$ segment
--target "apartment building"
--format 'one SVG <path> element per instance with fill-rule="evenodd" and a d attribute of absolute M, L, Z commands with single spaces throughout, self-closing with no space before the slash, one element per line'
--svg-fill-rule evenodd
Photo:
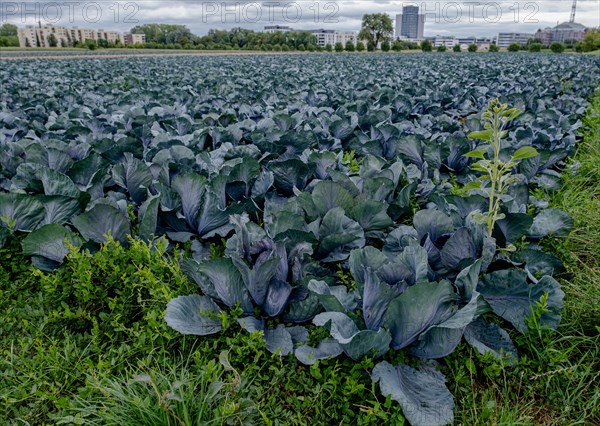
<path fill-rule="evenodd" d="M 328 45 L 334 46 L 338 43 L 341 43 L 344 47 L 348 42 L 357 43 L 357 33 L 351 32 L 341 32 L 333 30 L 319 29 L 308 31 L 312 34 L 316 36 L 317 40 L 317 45 L 321 47 L 325 47 Z"/>
<path fill-rule="evenodd" d="M 52 47 L 61 48 L 70 46 L 69 32 L 66 28 L 58 26 L 47 25 L 38 27 L 30 26 L 18 29 L 17 33 L 19 41 L 20 47 L 43 47 L 45 48 Z"/>
<path fill-rule="evenodd" d="M 117 32 L 111 31 L 87 29 L 78 27 L 68 28 L 60 26 L 47 25 L 45 26 L 28 26 L 24 28 L 19 28 L 17 32 L 19 41 L 20 47 L 37 47 L 48 48 L 55 47 L 57 48 L 73 46 L 76 42 L 80 43 L 84 43 L 89 40 L 97 42 L 103 40 L 109 43 L 115 44 L 119 42 L 126 45 L 142 44 L 146 42 L 145 34 L 124 34 Z"/>
<path fill-rule="evenodd" d="M 128 33 L 124 34 L 124 43 L 127 45 L 131 45 L 142 44 L 146 43 L 146 35 L 144 34 L 135 34 Z"/>
<path fill-rule="evenodd" d="M 121 33 L 110 31 L 104 31 L 103 29 L 99 29 L 97 33 L 97 40 L 104 40 L 109 43 L 117 44 L 118 43 L 125 44 L 125 38 L 123 34 Z"/>

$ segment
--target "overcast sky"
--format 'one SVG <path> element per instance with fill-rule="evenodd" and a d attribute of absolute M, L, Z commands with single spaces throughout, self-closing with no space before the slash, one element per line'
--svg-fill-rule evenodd
<path fill-rule="evenodd" d="M 225 29 L 240 27 L 261 31 L 265 25 L 286 25 L 298 29 L 324 28 L 351 31 L 359 31 L 362 17 L 365 13 L 386 13 L 392 17 L 401 12 L 404 5 L 417 5 L 426 13 L 425 36 L 444 35 L 471 36 L 492 36 L 500 32 L 534 32 L 538 29 L 570 20 L 572 0 L 502 1 L 473 1 L 459 0 L 419 1 L 415 2 L 386 0 L 356 1 L 347 0 L 291 1 L 284 0 L 262 1 L 157 1 L 74 0 L 42 1 L 4 1 L 0 2 L 0 21 L 13 23 L 19 26 L 31 25 L 37 23 L 84 27 L 125 32 L 136 25 L 147 23 L 170 23 L 187 25 L 195 34 L 202 35 L 212 28 Z M 592 27 L 600 27 L 600 0 L 578 0 L 576 22 Z"/>

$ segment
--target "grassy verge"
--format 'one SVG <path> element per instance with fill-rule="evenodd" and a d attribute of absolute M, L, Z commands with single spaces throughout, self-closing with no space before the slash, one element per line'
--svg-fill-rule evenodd
<path fill-rule="evenodd" d="M 514 332 L 511 335 L 522 357 L 517 365 L 506 367 L 479 355 L 466 345 L 445 360 L 450 388 L 458 402 L 457 422 L 463 424 L 528 424 L 560 425 L 567 424 L 600 424 L 600 284 L 600 91 L 595 97 L 585 120 L 585 137 L 564 175 L 564 185 L 560 191 L 548 195 L 551 206 L 568 212 L 574 219 L 575 227 L 570 237 L 546 242 L 546 249 L 562 259 L 569 273 L 568 279 L 561 280 L 565 296 L 562 324 L 556 332 L 542 330 L 524 336 Z"/>

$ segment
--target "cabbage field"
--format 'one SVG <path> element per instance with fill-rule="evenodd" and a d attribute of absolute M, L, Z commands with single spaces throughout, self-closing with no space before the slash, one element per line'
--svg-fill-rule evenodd
<path fill-rule="evenodd" d="M 262 331 L 267 350 L 309 365 L 331 357 L 346 357 L 358 361 L 367 356 L 376 360 L 370 375 L 382 393 L 398 403 L 413 426 L 452 423 L 455 402 L 435 361 L 451 354 L 463 339 L 476 350 L 512 363 L 519 357 L 505 327 L 525 332 L 532 319 L 555 329 L 560 322 L 564 294 L 555 276 L 565 271 L 560 259 L 542 250 L 541 240 L 568 235 L 574 221 L 566 213 L 550 207 L 540 193 L 559 189 L 566 160 L 575 152 L 588 102 L 600 78 L 600 59 L 592 56 L 505 53 L 480 55 L 322 55 L 38 60 L 0 62 L 0 247 L 17 238 L 34 266 L 44 271 L 56 271 L 73 246 L 95 250 L 110 237 L 126 246 L 131 240 L 163 238 L 187 251 L 181 267 L 198 288 L 197 294 L 173 298 L 166 308 L 165 321 L 179 333 L 202 336 L 221 332 L 221 311 L 237 310 L 240 326 L 250 332 Z M 323 326 L 327 337 L 310 346 L 309 330 Z M 391 357 L 401 351 L 409 362 L 394 364 Z"/>

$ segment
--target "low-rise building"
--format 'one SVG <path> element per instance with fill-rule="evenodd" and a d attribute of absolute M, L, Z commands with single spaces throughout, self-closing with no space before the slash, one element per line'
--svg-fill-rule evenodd
<path fill-rule="evenodd" d="M 496 39 L 496 45 L 500 48 L 506 49 L 512 44 L 518 44 L 522 45 L 527 43 L 530 39 L 534 38 L 534 34 L 528 33 L 516 33 L 499 33 Z"/>
<path fill-rule="evenodd" d="M 459 44 L 455 36 L 443 36 L 437 35 L 433 40 L 433 46 L 437 48 L 438 47 L 444 46 L 448 49 L 452 49 L 456 44 Z"/>
<path fill-rule="evenodd" d="M 309 31 L 312 34 L 316 36 L 317 40 L 317 45 L 321 47 L 325 47 L 328 45 L 335 46 L 337 43 L 341 43 L 344 47 L 348 42 L 357 43 L 357 34 L 353 32 L 339 32 L 334 30 L 318 29 Z"/>
<path fill-rule="evenodd" d="M 286 32 L 292 32 L 293 30 L 292 28 L 288 26 L 272 25 L 270 26 L 265 26 L 264 28 L 264 32 L 267 33 Z"/>

